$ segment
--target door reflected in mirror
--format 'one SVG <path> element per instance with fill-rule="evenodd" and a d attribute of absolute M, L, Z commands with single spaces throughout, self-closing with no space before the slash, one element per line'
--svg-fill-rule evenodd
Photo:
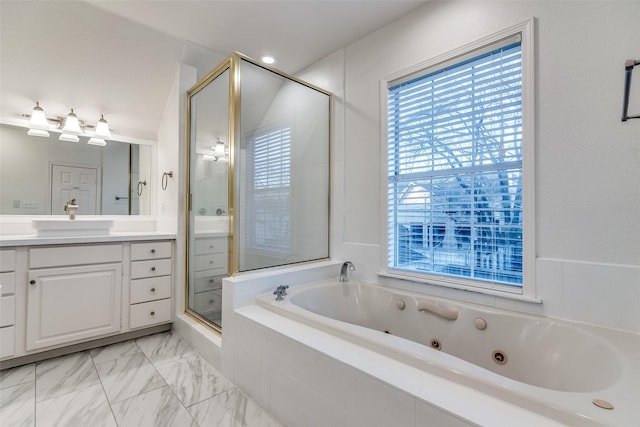
<path fill-rule="evenodd" d="M 151 215 L 151 172 L 152 150 L 150 146 L 111 141 L 105 146 L 88 145 L 83 137 L 78 144 L 60 141 L 54 132 L 48 138 L 28 136 L 24 128 L 5 125 L 0 125 L 0 215 L 64 215 L 64 204 L 74 198 L 78 201 L 78 215 Z"/>

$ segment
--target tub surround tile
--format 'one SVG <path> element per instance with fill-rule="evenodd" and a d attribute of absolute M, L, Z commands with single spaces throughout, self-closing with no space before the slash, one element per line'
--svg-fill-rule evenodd
<path fill-rule="evenodd" d="M 132 355 L 97 364 L 96 367 L 109 401 L 113 403 L 136 396 L 141 393 L 155 389 L 164 386 L 165 383 L 155 369 L 142 353 Z"/>
<path fill-rule="evenodd" d="M 35 381 L 35 364 L 30 364 L 17 367 L 0 371 L 0 390 L 8 387 L 12 387 L 16 385 Z"/>
<path fill-rule="evenodd" d="M 36 401 L 39 402 L 74 391 L 80 390 L 97 385 L 99 385 L 99 379 L 92 360 L 88 352 L 82 352 L 56 358 L 37 363 L 35 372 L 36 380 Z"/>
<path fill-rule="evenodd" d="M 429 425 L 455 427 L 466 427 L 477 426 L 477 424 L 465 421 L 456 417 L 454 417 L 450 414 L 425 403 L 417 400 L 416 404 L 415 417 L 417 421 L 416 425 L 424 420 L 429 420 Z"/>
<path fill-rule="evenodd" d="M 179 401 L 173 392 L 168 386 L 165 386 L 117 403 L 112 406 L 114 414 L 118 423 L 119 427 L 169 427 L 173 426 L 188 427 L 198 427 L 192 416 Z M 224 424 L 203 424 L 201 425 L 221 426 Z"/>
<path fill-rule="evenodd" d="M 563 262 L 562 278 L 564 297 L 562 301 L 563 307 L 563 317 L 583 322 L 612 328 L 638 332 L 640 328 L 640 315 L 637 309 L 637 303 L 640 299 L 640 287 L 636 285 L 640 282 L 640 268 L 631 266 L 574 262 Z M 616 295 L 615 299 L 611 297 L 612 293 Z M 607 305 L 601 302 L 607 300 Z"/>
<path fill-rule="evenodd" d="M 151 362 L 156 366 L 176 361 L 196 353 L 179 338 L 171 332 L 165 333 L 157 334 L 136 339 L 136 343 Z"/>
<path fill-rule="evenodd" d="M 95 364 L 96 364 L 132 355 L 143 352 L 142 351 L 135 341 L 127 341 L 110 345 L 91 350 L 90 353 Z"/>
<path fill-rule="evenodd" d="M 28 427 L 35 426 L 35 382 L 28 382 L 12 386 L 0 389 L 0 417 L 1 425 L 5 426 Z"/>
<path fill-rule="evenodd" d="M 91 426 L 116 427 L 116 423 L 104 393 L 101 384 L 81 390 L 72 392 L 37 403 L 36 412 L 37 427 L 64 427 Z"/>
<path fill-rule="evenodd" d="M 158 371 L 180 400 L 187 407 L 207 399 L 234 387 L 221 373 L 216 370 L 197 354 L 195 354 L 172 363 L 168 363 L 157 367 Z"/>

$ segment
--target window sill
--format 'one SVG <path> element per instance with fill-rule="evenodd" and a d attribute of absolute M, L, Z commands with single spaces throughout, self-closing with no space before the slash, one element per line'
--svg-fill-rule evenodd
<path fill-rule="evenodd" d="M 485 288 L 465 285 L 447 282 L 439 282 L 436 280 L 428 279 L 423 277 L 394 273 L 387 271 L 380 271 L 377 276 L 429 285 L 443 288 L 493 296 L 496 297 L 534 304 L 542 304 L 542 299 L 538 297 L 533 297 L 516 293 Z"/>

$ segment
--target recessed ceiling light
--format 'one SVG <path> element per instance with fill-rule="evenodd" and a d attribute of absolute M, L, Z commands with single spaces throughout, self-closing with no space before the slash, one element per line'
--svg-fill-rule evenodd
<path fill-rule="evenodd" d="M 270 55 L 261 55 L 260 58 L 261 61 L 266 64 L 271 65 L 277 62 L 277 60 L 274 56 Z"/>

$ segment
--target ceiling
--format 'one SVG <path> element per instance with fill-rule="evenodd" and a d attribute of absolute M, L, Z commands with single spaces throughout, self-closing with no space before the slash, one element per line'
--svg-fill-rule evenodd
<path fill-rule="evenodd" d="M 14 118 L 29 112 L 37 99 L 49 117 L 66 114 L 72 107 L 80 118 L 93 125 L 103 113 L 116 134 L 154 140 L 180 62 L 198 67 L 201 76 L 231 52 L 238 51 L 255 58 L 268 52 L 278 58 L 277 68 L 293 74 L 421 6 L 426 1 L 379 0 L 199 1 L 179 0 L 157 1 L 128 0 L 122 1 L 22 1 L 0 0 L 0 114 L 3 119 Z"/>

